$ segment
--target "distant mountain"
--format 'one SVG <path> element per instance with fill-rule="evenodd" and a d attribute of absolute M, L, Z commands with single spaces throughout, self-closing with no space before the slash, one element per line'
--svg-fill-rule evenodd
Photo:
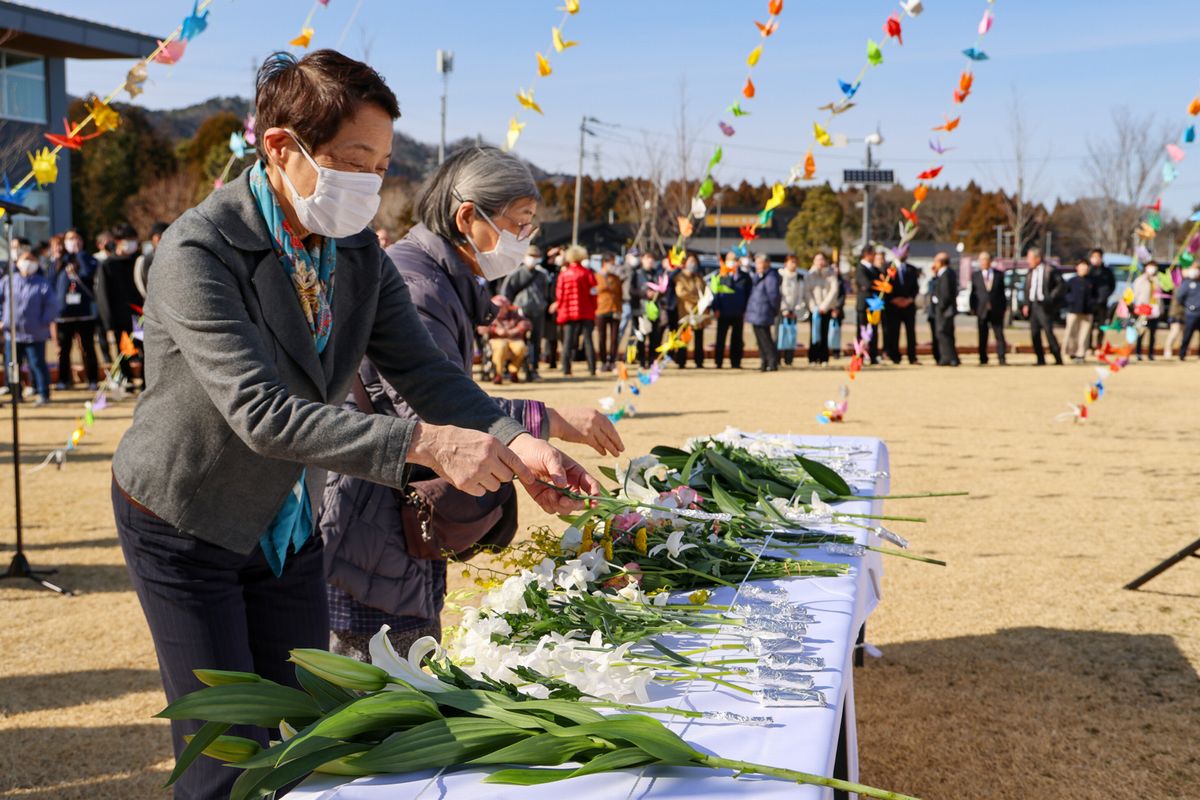
<path fill-rule="evenodd" d="M 200 103 L 178 109 L 145 111 L 153 126 L 173 142 L 191 138 L 204 120 L 216 114 L 226 112 L 243 118 L 251 111 L 251 103 L 247 98 L 231 97 L 214 97 Z M 405 133 L 396 131 L 393 140 L 393 157 L 389 169 L 390 174 L 416 181 L 421 180 L 433 170 L 437 162 L 437 145 L 420 142 Z M 447 144 L 447 151 L 452 152 L 475 143 L 475 139 L 465 138 Z M 538 181 L 550 177 L 545 171 L 530 162 L 529 167 Z"/>

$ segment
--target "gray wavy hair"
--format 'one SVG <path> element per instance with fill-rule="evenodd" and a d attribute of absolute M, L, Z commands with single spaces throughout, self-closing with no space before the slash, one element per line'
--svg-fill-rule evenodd
<path fill-rule="evenodd" d="M 429 179 L 417 203 L 416 218 L 434 233 L 454 243 L 466 244 L 466 238 L 456 229 L 455 216 L 463 202 L 472 201 L 490 217 L 499 214 L 512 202 L 524 198 L 540 199 L 540 194 L 528 166 L 514 155 L 490 146 L 466 147 L 448 157 Z"/>

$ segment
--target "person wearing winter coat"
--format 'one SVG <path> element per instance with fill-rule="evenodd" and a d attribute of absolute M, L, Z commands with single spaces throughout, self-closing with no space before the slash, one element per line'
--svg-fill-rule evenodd
<path fill-rule="evenodd" d="M 598 284 L 595 274 L 583 263 L 589 258 L 585 248 L 573 244 L 564 251 L 565 266 L 559 276 L 556 289 L 556 321 L 563 331 L 563 358 L 562 371 L 564 376 L 570 376 L 581 337 L 590 376 L 596 375 L 596 362 L 593 336 L 597 302 Z"/>
<path fill-rule="evenodd" d="M 541 380 L 538 372 L 548 306 L 551 301 L 551 277 L 541 264 L 542 252 L 537 246 L 529 246 L 521 267 L 507 277 L 502 286 L 501 293 L 521 311 L 531 326 L 526 366 L 526 379 L 530 381 Z"/>
<path fill-rule="evenodd" d="M 678 305 L 678 312 L 680 319 L 692 318 L 698 307 L 706 286 L 706 282 L 700 271 L 699 258 L 691 253 L 685 260 L 682 271 L 675 278 L 674 289 Z M 711 318 L 706 314 L 691 321 L 690 328 L 692 333 L 693 355 L 693 363 L 698 368 L 704 368 L 704 330 Z"/>
<path fill-rule="evenodd" d="M 830 321 L 837 308 L 839 289 L 839 277 L 835 268 L 831 267 L 825 254 L 817 253 L 813 259 L 812 266 L 805 279 L 805 301 L 811 314 L 810 327 L 810 345 L 808 353 L 809 363 L 826 364 L 829 359 L 828 337 Z"/>
<path fill-rule="evenodd" d="M 54 279 L 59 310 L 55 326 L 59 356 L 57 389 L 69 389 L 73 382 L 71 355 L 74 342 L 79 341 L 85 376 L 90 391 L 98 388 L 99 371 L 95 332 L 97 319 L 94 284 L 97 267 L 96 259 L 83 249 L 83 239 L 73 228 L 63 236 L 63 251 L 55 262 Z"/>
<path fill-rule="evenodd" d="M 1081 363 L 1085 360 L 1092 317 L 1095 307 L 1096 284 L 1091 279 L 1089 261 L 1082 259 L 1076 264 L 1076 278 L 1066 283 L 1065 304 L 1067 315 L 1064 347 L 1066 353 L 1077 363 Z"/>
<path fill-rule="evenodd" d="M 1155 343 L 1157 330 L 1161 316 L 1162 306 L 1161 292 L 1158 283 L 1158 263 L 1149 260 L 1144 266 L 1144 270 L 1133 282 L 1132 288 L 1134 293 L 1133 308 L 1135 315 L 1139 309 L 1147 312 L 1136 315 L 1144 317 L 1146 324 L 1146 331 L 1138 338 L 1135 351 L 1137 360 L 1142 360 L 1144 340 L 1148 345 L 1147 354 L 1148 360 L 1154 360 Z"/>
<path fill-rule="evenodd" d="M 804 276 L 800 274 L 798 267 L 798 260 L 795 255 L 787 255 L 781 275 L 780 292 L 781 296 L 780 311 L 781 322 L 785 321 L 794 326 L 806 307 L 804 284 Z M 783 349 L 779 354 L 786 365 L 791 366 L 795 355 L 795 347 Z"/>
<path fill-rule="evenodd" d="M 760 371 L 778 371 L 779 355 L 772 329 L 781 307 L 781 276 L 777 270 L 772 269 L 768 256 L 760 253 L 755 260 L 755 270 L 751 277 L 752 285 L 745 318 L 752 326 L 760 354 Z"/>
<path fill-rule="evenodd" d="M 730 363 L 733 369 L 740 369 L 744 347 L 744 333 L 745 315 L 751 287 L 750 275 L 742 269 L 735 253 L 731 252 L 727 256 L 719 282 L 730 291 L 717 293 L 713 301 L 712 310 L 717 322 L 715 354 L 715 362 L 718 369 L 722 369 L 728 340 Z"/>
<path fill-rule="evenodd" d="M 467 148 L 448 158 L 431 176 L 417 206 L 418 224 L 386 250 L 433 342 L 456 369 L 469 376 L 473 367 L 476 328 L 491 324 L 497 312 L 484 281 L 484 265 L 493 279 L 520 269 L 521 249 L 502 262 L 505 250 L 475 244 L 483 229 L 495 227 L 516 238 L 530 238 L 539 194 L 527 166 L 516 157 L 495 148 Z M 420 557 L 410 551 L 401 502 L 390 487 L 350 475 L 330 473 L 318 522 L 325 544 L 325 562 L 333 651 L 366 660 L 369 639 L 385 624 L 390 626 L 389 638 L 400 653 L 422 635 L 438 636 L 446 589 L 446 560 Z M 588 445 L 601 454 L 617 455 L 623 448 L 616 430 L 603 414 L 588 408 L 552 408 L 536 400 L 492 398 L 501 411 L 538 439 L 554 438 Z M 504 547 L 517 529 L 517 498 L 512 486 L 505 484 L 474 497 L 458 491 L 440 493 L 443 502 L 429 510 L 435 534 L 439 517 L 491 521 L 482 543 Z M 352 392 L 344 407 L 403 419 L 416 419 L 416 413 L 368 359 L 360 367 L 361 392 Z M 437 480 L 435 472 L 412 464 L 406 486 Z M 419 503 L 409 494 L 403 505 Z M 362 407 L 361 395 L 371 406 Z"/>
<path fill-rule="evenodd" d="M 50 327 L 57 317 L 58 304 L 54 289 L 49 280 L 41 273 L 37 259 L 29 249 L 18 250 L 16 261 L 16 274 L 12 276 L 13 286 L 12 298 L 9 297 L 9 280 L 0 281 L 0 323 L 3 327 L 5 366 L 6 371 L 14 359 L 10 350 L 14 343 L 8 340 L 15 319 L 16 360 L 19 370 L 22 363 L 28 367 L 37 397 L 34 404 L 41 407 L 50 401 L 50 373 L 46 358 L 46 343 L 50 338 Z"/>

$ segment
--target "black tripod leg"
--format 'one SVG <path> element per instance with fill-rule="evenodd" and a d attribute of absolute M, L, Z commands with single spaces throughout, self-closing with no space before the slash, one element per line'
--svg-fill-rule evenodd
<path fill-rule="evenodd" d="M 1122 588 L 1129 590 L 1136 590 L 1149 581 L 1167 570 L 1171 567 L 1189 557 L 1200 558 L 1200 538 L 1192 543 L 1131 582 Z"/>

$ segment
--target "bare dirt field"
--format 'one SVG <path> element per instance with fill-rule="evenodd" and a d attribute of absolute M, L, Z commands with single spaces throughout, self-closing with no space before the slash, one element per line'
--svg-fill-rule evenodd
<path fill-rule="evenodd" d="M 889 559 L 883 603 L 868 624 L 868 640 L 884 652 L 856 675 L 862 780 L 927 798 L 1180 798 L 1200 795 L 1200 561 L 1188 560 L 1134 594 L 1120 586 L 1200 535 L 1194 464 L 1200 442 L 1195 413 L 1200 365 L 1144 362 L 1112 377 L 1086 425 L 1054 421 L 1095 377 L 1092 365 L 1034 368 L 1031 356 L 1019 356 L 1005 368 L 909 366 L 872 370 L 853 383 L 847 422 L 819 427 L 814 415 L 845 380 L 840 371 L 796 367 L 772 374 L 712 369 L 672 371 L 642 394 L 638 416 L 619 424 L 631 454 L 733 425 L 752 430 L 879 436 L 890 446 L 894 492 L 969 489 L 970 497 L 891 502 L 890 512 L 928 515 L 928 525 L 897 525 L 918 551 L 950 562 L 946 569 Z M 171 761 L 165 723 L 150 718 L 164 704 L 150 639 L 122 562 L 109 506 L 109 459 L 133 411 L 128 399 L 107 409 L 63 470 L 48 469 L 24 478 L 29 555 L 36 565 L 61 569 L 55 579 L 80 593 L 65 599 L 13 581 L 0 584 L 0 797 L 46 799 L 158 798 Z M 26 469 L 69 436 L 86 397 L 60 392 L 50 407 L 23 412 Z M 590 404 L 611 391 L 607 380 L 578 378 L 503 388 L 511 396 L 542 398 L 555 405 Z M 5 451 L 0 461 L 0 559 L 11 557 L 12 484 L 8 405 L 0 415 Z M 525 522 L 547 519 L 524 502 Z M 572 446 L 570 452 L 595 467 L 591 452 Z"/>

